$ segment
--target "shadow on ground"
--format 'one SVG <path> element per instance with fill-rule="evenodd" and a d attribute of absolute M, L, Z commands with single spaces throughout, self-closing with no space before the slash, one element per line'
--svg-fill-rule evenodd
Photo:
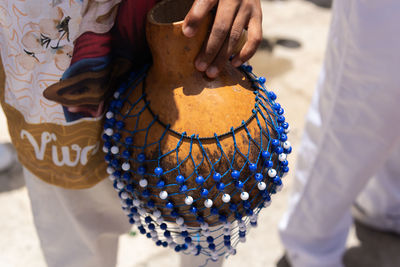
<path fill-rule="evenodd" d="M 343 260 L 345 267 L 389 267 L 398 266 L 395 264 L 400 262 L 400 235 L 393 233 L 378 231 L 358 222 L 355 222 L 356 237 L 359 239 L 360 245 L 348 248 L 344 255 Z M 291 267 L 284 254 L 278 261 L 276 265 L 278 267 Z"/>
<path fill-rule="evenodd" d="M 15 154 L 15 158 L 14 162 L 11 167 L 1 172 L 0 173 L 0 193 L 11 191 L 22 187 L 26 184 L 23 178 L 22 167 L 20 163 L 19 163 L 17 159 L 15 150 L 12 145 L 8 143 L 7 145 L 12 149 L 14 156 Z"/>

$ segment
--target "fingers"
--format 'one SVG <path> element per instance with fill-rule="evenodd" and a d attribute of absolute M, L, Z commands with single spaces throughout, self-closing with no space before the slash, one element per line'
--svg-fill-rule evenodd
<path fill-rule="evenodd" d="M 195 63 L 196 68 L 200 71 L 206 71 L 211 74 L 212 77 L 216 76 L 217 69 L 213 67 L 209 68 L 210 65 L 221 51 L 221 49 L 231 29 L 232 24 L 234 20 L 241 1 L 221 0 L 218 7 L 217 12 L 211 32 L 208 39 L 203 46 L 203 48 L 196 60 Z"/>
<path fill-rule="evenodd" d="M 258 47 L 262 40 L 262 16 L 261 12 L 255 12 L 250 19 L 248 25 L 248 37 L 247 41 L 241 50 L 232 60 L 232 65 L 236 67 L 240 66 L 242 64 L 250 59 L 255 53 Z"/>
<path fill-rule="evenodd" d="M 240 40 L 241 40 L 244 28 L 248 24 L 249 16 L 249 12 L 245 10 L 243 11 L 239 10 L 238 14 L 235 19 L 231 28 L 229 34 L 225 40 L 223 47 L 222 47 L 212 63 L 206 72 L 207 76 L 211 78 L 215 78 L 219 73 L 223 66 L 229 59 L 236 50 Z"/>
<path fill-rule="evenodd" d="M 201 22 L 207 15 L 210 11 L 218 2 L 218 0 L 196 0 L 193 4 L 190 10 L 186 16 L 184 20 L 182 30 L 184 35 L 189 38 L 194 37 L 197 32 L 199 26 Z"/>

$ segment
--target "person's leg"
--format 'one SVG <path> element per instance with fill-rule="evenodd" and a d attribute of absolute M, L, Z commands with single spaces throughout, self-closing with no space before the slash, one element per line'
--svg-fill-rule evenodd
<path fill-rule="evenodd" d="M 351 223 L 350 207 L 369 180 L 385 162 L 399 142 L 400 134 L 399 116 L 396 111 L 400 97 L 400 76 L 395 69 L 400 69 L 400 55 L 396 52 L 400 46 L 400 36 L 396 34 L 399 21 L 397 15 L 400 10 L 400 3 L 392 0 L 377 1 L 373 2 L 336 0 L 334 4 L 332 24 L 325 61 L 320 81 L 309 112 L 304 135 L 299 153 L 298 164 L 295 174 L 294 192 L 290 199 L 289 210 L 282 220 L 280 226 L 281 237 L 290 262 L 295 267 L 332 266 L 342 266 L 341 259 L 349 227 Z"/>
<path fill-rule="evenodd" d="M 76 190 L 70 190 L 61 188 L 45 183 L 24 168 L 24 174 L 30 198 L 34 220 L 45 259 L 49 267 L 93 267 L 115 267 L 117 258 L 118 242 L 119 235 L 128 232 L 131 226 L 121 209 L 120 201 L 111 183 L 108 179 L 101 182 L 90 189 Z"/>
<path fill-rule="evenodd" d="M 358 197 L 356 203 L 353 208 L 352 214 L 355 218 L 363 223 L 375 228 L 385 231 L 391 231 L 400 234 L 400 145 L 398 145 L 393 153 L 392 153 L 382 169 L 370 180 L 366 187 Z"/>

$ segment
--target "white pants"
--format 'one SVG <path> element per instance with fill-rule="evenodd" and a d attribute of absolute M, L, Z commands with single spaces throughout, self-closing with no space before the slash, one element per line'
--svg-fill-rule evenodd
<path fill-rule="evenodd" d="M 320 78 L 307 119 L 305 131 L 299 152 L 298 165 L 295 171 L 294 191 L 290 199 L 288 211 L 280 223 L 280 232 L 289 260 L 293 267 L 332 267 L 343 266 L 341 259 L 351 221 L 350 206 L 356 201 L 370 217 L 369 223 L 387 229 L 400 231 L 400 113 L 398 109 L 400 105 L 400 2 L 396 0 L 334 0 L 333 15 L 326 56 Z"/>
<path fill-rule="evenodd" d="M 128 232 L 131 227 L 126 216 L 122 211 L 120 200 L 111 183 L 108 179 L 89 189 L 79 190 L 68 190 L 45 183 L 24 168 L 24 174 L 29 194 L 35 224 L 42 248 L 48 267 L 112 267 L 116 266 L 119 236 Z M 187 256 L 181 253 L 181 267 L 196 267 L 204 264 L 206 260 L 204 256 Z M 215 262 L 209 262 L 208 267 L 218 267 L 222 265 L 222 260 Z M 166 248 L 172 253 L 176 253 L 171 248 Z M 132 247 L 132 252 L 136 251 Z"/>

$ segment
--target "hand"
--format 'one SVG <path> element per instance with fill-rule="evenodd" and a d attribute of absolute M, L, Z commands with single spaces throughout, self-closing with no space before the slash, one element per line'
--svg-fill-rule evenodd
<path fill-rule="evenodd" d="M 195 36 L 201 22 L 207 15 L 214 6 L 218 4 L 217 10 L 213 26 L 209 37 L 195 61 L 195 67 L 202 72 L 206 72 L 207 76 L 211 78 L 217 77 L 222 67 L 231 57 L 244 29 L 248 28 L 248 38 L 242 49 L 235 55 L 231 62 L 233 66 L 238 67 L 252 57 L 256 51 L 262 39 L 262 14 L 260 0 L 195 0 L 189 12 L 184 20 L 182 30 L 185 36 L 190 37 Z"/>

